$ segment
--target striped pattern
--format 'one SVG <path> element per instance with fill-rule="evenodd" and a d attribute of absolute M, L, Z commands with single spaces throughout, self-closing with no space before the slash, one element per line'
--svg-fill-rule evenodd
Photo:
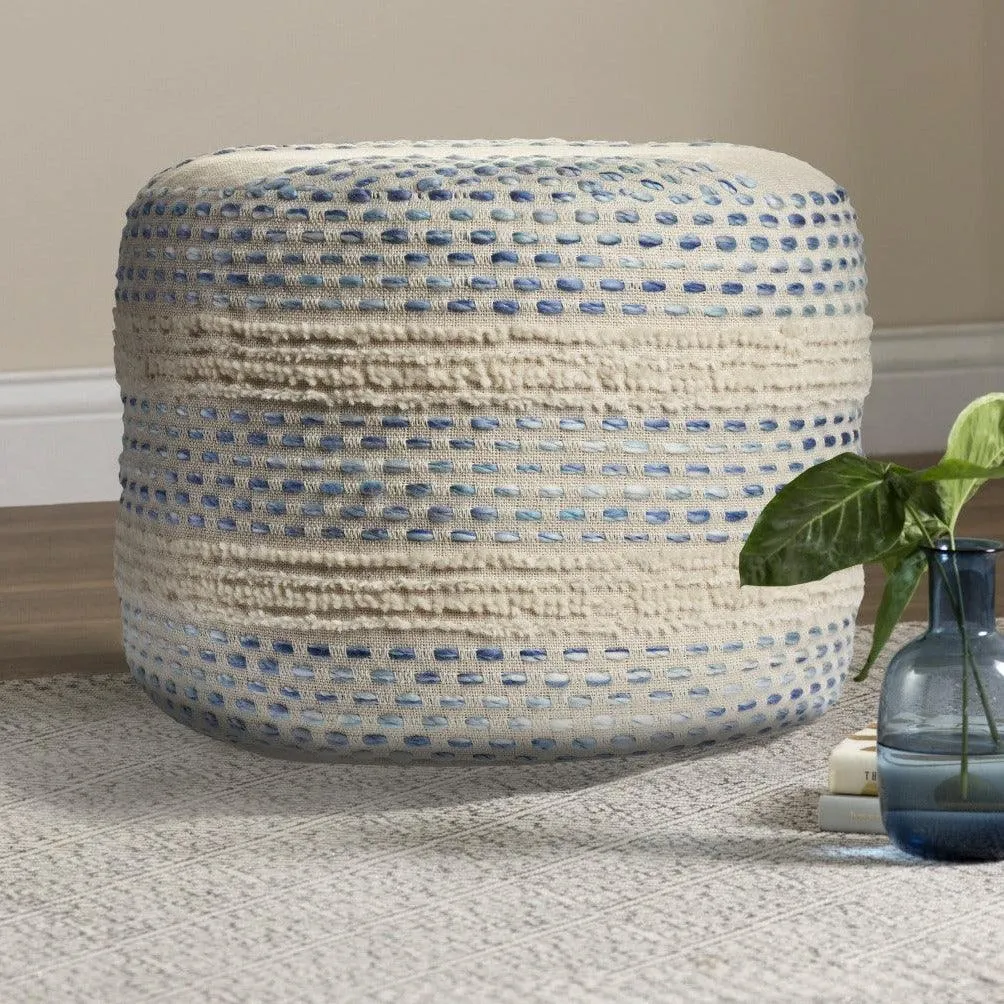
<path fill-rule="evenodd" d="M 115 313 L 116 366 L 125 410 L 116 568 L 129 666 L 160 706 L 196 729 L 286 755 L 367 761 L 559 759 L 721 743 L 817 716 L 837 699 L 847 670 L 863 580 L 858 568 L 796 590 L 738 590 L 737 557 L 746 533 L 778 486 L 826 457 L 860 449 L 860 412 L 871 376 L 860 235 L 844 190 L 808 166 L 778 153 L 726 145 L 512 142 L 243 148 L 183 162 L 155 177 L 129 208 L 121 246 Z"/>

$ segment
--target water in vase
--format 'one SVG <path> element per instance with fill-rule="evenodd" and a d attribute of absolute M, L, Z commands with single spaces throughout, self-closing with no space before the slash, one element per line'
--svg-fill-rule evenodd
<path fill-rule="evenodd" d="M 898 748 L 896 735 L 890 735 L 877 749 L 882 814 L 887 833 L 893 842 L 919 856 L 947 860 L 1004 860 L 1004 752 L 997 752 L 989 737 L 972 736 L 969 749 L 967 786 L 962 788 L 961 755 L 921 752 Z M 944 749 L 949 739 L 940 734 L 923 735 L 912 731 L 901 744 L 914 748 Z"/>

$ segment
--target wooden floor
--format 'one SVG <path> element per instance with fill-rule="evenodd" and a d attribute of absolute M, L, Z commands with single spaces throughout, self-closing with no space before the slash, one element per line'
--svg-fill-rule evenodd
<path fill-rule="evenodd" d="M 69 672 L 94 673 L 126 671 L 121 647 L 117 600 L 112 582 L 112 549 L 115 502 L 41 507 L 0 508 L 0 680 Z M 989 484 L 968 506 L 958 530 L 962 534 L 1001 538 L 1004 533 L 1004 480 Z M 869 566 L 866 570 L 866 591 L 859 618 L 860 623 L 873 623 L 881 588 L 881 570 Z M 926 620 L 926 592 L 921 588 L 908 609 L 906 619 Z M 935 462 L 936 457 L 897 458 L 908 466 L 917 467 Z M 1004 617 L 1004 588 L 998 593 L 998 612 Z"/>

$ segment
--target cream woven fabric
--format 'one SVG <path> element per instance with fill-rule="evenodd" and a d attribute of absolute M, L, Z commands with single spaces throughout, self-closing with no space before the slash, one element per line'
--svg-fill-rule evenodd
<path fill-rule="evenodd" d="M 811 464 L 860 447 L 860 416 L 871 377 L 862 243 L 846 193 L 822 173 L 784 154 L 724 144 L 632 144 L 518 140 L 240 148 L 190 160 L 158 174 L 131 204 L 122 238 L 115 311 L 116 362 L 125 412 L 116 570 L 129 666 L 161 707 L 198 730 L 325 759 L 471 761 L 623 754 L 724 742 L 821 714 L 837 697 L 846 674 L 863 577 L 857 568 L 796 590 L 738 590 L 737 557 L 748 529 L 774 490 Z"/>
<path fill-rule="evenodd" d="M 999 865 L 946 866 L 909 859 L 881 837 L 817 833 L 816 806 L 831 746 L 875 716 L 882 667 L 864 684 L 849 684 L 841 703 L 816 723 L 710 757 L 703 752 L 569 763 L 456 768 L 296 764 L 249 756 L 238 748 L 190 734 L 164 716 L 150 713 L 148 701 L 129 677 L 0 684 L 0 999 L 6 1004 L 140 1004 L 150 1001 L 262 1004 L 266 1002 L 629 1002 L 792 1003 L 998 1001 L 1004 922 Z M 887 656 L 921 628 L 899 628 Z M 859 665 L 871 639 L 865 629 L 858 634 Z"/>

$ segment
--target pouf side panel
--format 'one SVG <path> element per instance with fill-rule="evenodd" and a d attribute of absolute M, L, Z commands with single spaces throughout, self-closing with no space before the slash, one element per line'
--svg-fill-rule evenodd
<path fill-rule="evenodd" d="M 406 142 L 239 148 L 185 161 L 156 175 L 129 207 L 121 244 L 114 313 L 116 371 L 122 392 L 124 427 L 115 565 L 129 668 L 162 709 L 199 731 L 284 755 L 365 762 L 486 762 L 616 755 L 726 743 L 810 719 L 836 701 L 848 670 L 863 581 L 860 567 L 791 590 L 739 589 L 737 557 L 750 527 L 779 487 L 807 468 L 846 451 L 861 453 L 860 413 L 872 379 L 863 248 L 847 193 L 819 170 L 780 153 L 722 144 L 513 141 Z"/>
<path fill-rule="evenodd" d="M 578 636 L 551 636 L 532 642 L 424 632 L 368 632 L 336 636 L 306 631 L 268 632 L 254 625 L 211 622 L 184 608 L 164 616 L 140 595 L 123 603 L 127 659 L 134 676 L 165 711 L 208 734 L 271 747 L 325 752 L 325 758 L 500 762 L 505 760 L 682 750 L 698 744 L 726 744 L 812 719 L 838 700 L 853 654 L 853 617 L 856 607 L 818 607 L 803 618 L 776 624 L 776 633 L 712 646 L 698 641 L 678 648 L 629 635 L 585 645 Z"/>

